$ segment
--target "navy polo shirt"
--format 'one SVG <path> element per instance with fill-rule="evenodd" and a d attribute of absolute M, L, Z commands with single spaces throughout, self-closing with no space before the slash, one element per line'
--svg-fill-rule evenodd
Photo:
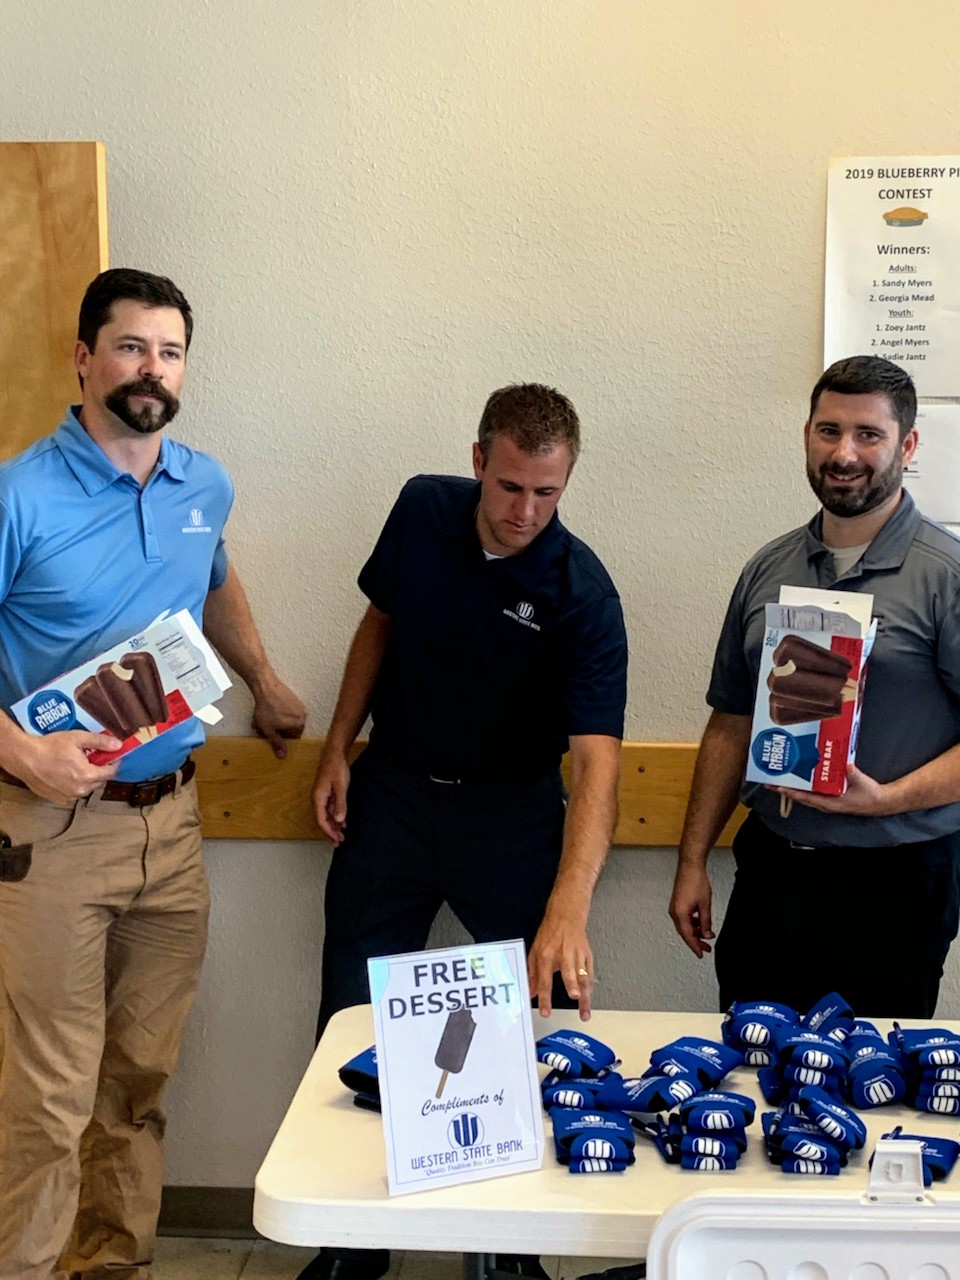
<path fill-rule="evenodd" d="M 627 642 L 618 593 L 599 559 L 555 517 L 527 549 L 515 556 L 486 560 L 475 527 L 480 484 L 455 477 L 417 476 L 405 485 L 358 580 L 373 605 L 391 617 L 391 633 L 372 699 L 373 745 L 427 776 L 502 783 L 540 775 L 557 766 L 571 735 L 594 734 L 622 737 L 626 687 Z"/>
<path fill-rule="evenodd" d="M 157 465 L 145 485 L 118 469 L 86 433 L 72 408 L 58 429 L 0 467 L 0 704 L 5 710 L 28 693 L 85 662 L 149 624 L 164 610 L 188 609 L 200 626 L 207 592 L 223 584 L 228 566 L 221 534 L 234 496 L 229 476 L 214 458 L 163 437 Z M 200 722 L 195 717 L 122 758 L 117 778 L 140 781 L 176 769 L 205 736 Z"/>
<path fill-rule="evenodd" d="M 746 564 L 732 597 L 717 648 L 707 702 L 718 711 L 752 716 L 765 626 L 764 606 L 777 600 L 780 585 L 806 586 L 873 594 L 877 637 L 868 662 L 856 762 L 865 773 L 881 782 L 894 780 L 925 764 L 960 742 L 960 540 L 918 511 L 909 493 L 904 492 L 900 505 L 855 565 L 837 579 L 832 551 L 822 541 L 822 514 L 764 547 Z M 740 796 L 772 830 L 801 844 L 879 847 L 924 841 L 960 831 L 960 803 L 883 817 L 824 814 L 797 803 L 786 820 L 779 815 L 779 795 L 755 783 L 745 783 Z"/>

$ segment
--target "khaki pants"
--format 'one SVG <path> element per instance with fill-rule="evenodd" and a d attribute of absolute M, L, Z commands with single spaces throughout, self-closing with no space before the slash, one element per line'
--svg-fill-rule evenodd
<path fill-rule="evenodd" d="M 195 993 L 206 942 L 209 897 L 203 866 L 199 815 L 193 782 L 142 810 L 94 795 L 67 807 L 52 804 L 23 789 L 0 783 L 0 828 L 15 845 L 33 843 L 31 868 L 23 880 L 0 885 L 0 1280 L 62 1280 L 62 1276 L 140 1280 L 149 1276 L 162 1186 L 163 1091 L 177 1061 L 184 1023 Z"/>

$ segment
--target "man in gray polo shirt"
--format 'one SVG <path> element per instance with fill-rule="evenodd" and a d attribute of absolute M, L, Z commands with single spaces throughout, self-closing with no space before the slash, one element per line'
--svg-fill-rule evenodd
<path fill-rule="evenodd" d="M 932 1017 L 944 961 L 958 927 L 960 861 L 960 541 L 921 514 L 902 487 L 902 472 L 917 448 L 915 388 L 908 374 L 885 359 L 860 355 L 833 364 L 816 383 L 804 432 L 808 479 L 823 508 L 810 523 L 768 544 L 748 562 L 733 593 L 718 645 L 707 700 L 713 711 L 704 734 L 685 820 L 670 911 L 678 932 L 698 958 L 711 950 L 712 926 L 708 855 L 739 798 L 751 809 L 734 842 L 736 879 L 715 955 L 722 1009 L 736 999 L 770 998 L 804 1010 L 830 990 L 839 990 L 860 1014 Z M 775 602 L 782 584 L 872 593 L 879 632 L 868 666 L 857 759 L 843 797 L 831 797 L 743 783 L 767 602 Z M 780 791 L 795 801 L 788 817 L 782 817 Z"/>

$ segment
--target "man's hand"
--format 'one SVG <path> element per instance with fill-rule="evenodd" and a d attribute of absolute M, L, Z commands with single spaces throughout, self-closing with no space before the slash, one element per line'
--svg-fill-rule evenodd
<path fill-rule="evenodd" d="M 246 683 L 254 698 L 253 730 L 269 742 L 277 758 L 283 759 L 287 753 L 284 739 L 299 738 L 304 730 L 306 715 L 302 702 L 277 676 L 268 660 L 242 585 L 234 567 L 229 564 L 223 584 L 208 592 L 204 605 L 203 622 L 204 632 L 219 652 Z"/>
<path fill-rule="evenodd" d="M 560 972 L 568 997 L 577 1000 L 582 1022 L 590 1019 L 594 969 L 592 952 L 588 941 L 582 912 L 569 911 L 561 904 L 549 904 L 528 956 L 528 976 L 531 996 L 536 997 L 541 1015 L 548 1016 L 552 1011 L 553 974 Z"/>
<path fill-rule="evenodd" d="M 347 795 L 350 778 L 350 769 L 346 758 L 342 753 L 325 751 L 319 763 L 312 793 L 313 808 L 317 824 L 324 836 L 336 847 L 343 843 L 347 814 Z"/>
<path fill-rule="evenodd" d="M 302 736 L 306 720 L 305 707 L 297 695 L 275 676 L 256 689 L 252 726 L 257 734 L 269 742 L 277 758 L 282 759 L 286 756 L 285 739 L 296 739 Z"/>
<path fill-rule="evenodd" d="M 10 772 L 27 785 L 32 792 L 54 803 L 60 804 L 69 803 L 87 795 L 115 776 L 119 765 L 116 761 L 102 765 L 92 765 L 86 753 L 93 750 L 116 751 L 123 745 L 120 740 L 106 733 L 95 733 L 79 730 L 70 730 L 39 737 L 25 736 L 16 758 L 10 758 Z"/>
<path fill-rule="evenodd" d="M 708 941 L 714 938 L 711 913 L 712 891 L 706 868 L 679 863 L 668 910 L 677 931 L 686 944 L 699 959 L 712 950 Z"/>
<path fill-rule="evenodd" d="M 555 882 L 538 931 L 528 956 L 528 972 L 531 995 L 537 998 L 540 1012 L 545 1017 L 552 1012 L 553 975 L 559 971 L 568 996 L 578 1002 L 581 1021 L 590 1020 L 594 977 L 593 958 L 586 931 L 591 898 L 616 825 L 621 740 L 610 735 L 571 735 L 571 787 L 565 815 L 562 852 Z"/>
<path fill-rule="evenodd" d="M 680 936 L 698 959 L 711 951 L 710 941 L 715 937 L 712 922 L 712 891 L 706 867 L 710 853 L 735 808 L 749 748 L 751 729 L 751 716 L 724 712 L 713 709 L 699 749 L 678 852 L 677 871 L 668 911 Z"/>
<path fill-rule="evenodd" d="M 777 786 L 769 788 L 795 802 L 828 814 L 848 814 L 856 816 L 885 816 L 901 811 L 891 804 L 888 788 L 850 764 L 847 768 L 847 790 L 841 796 L 829 796 Z"/>

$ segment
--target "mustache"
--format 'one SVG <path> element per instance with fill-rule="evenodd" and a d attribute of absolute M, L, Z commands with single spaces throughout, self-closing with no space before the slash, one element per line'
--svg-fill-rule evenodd
<path fill-rule="evenodd" d="M 138 396 L 148 396 L 155 397 L 168 407 L 174 407 L 178 405 L 178 401 L 160 382 L 150 379 L 139 379 L 121 385 L 116 388 L 113 394 L 127 398 Z"/>
<path fill-rule="evenodd" d="M 820 470 L 822 475 L 826 475 L 841 478 L 849 476 L 858 475 L 868 469 L 852 464 L 824 464 Z"/>

